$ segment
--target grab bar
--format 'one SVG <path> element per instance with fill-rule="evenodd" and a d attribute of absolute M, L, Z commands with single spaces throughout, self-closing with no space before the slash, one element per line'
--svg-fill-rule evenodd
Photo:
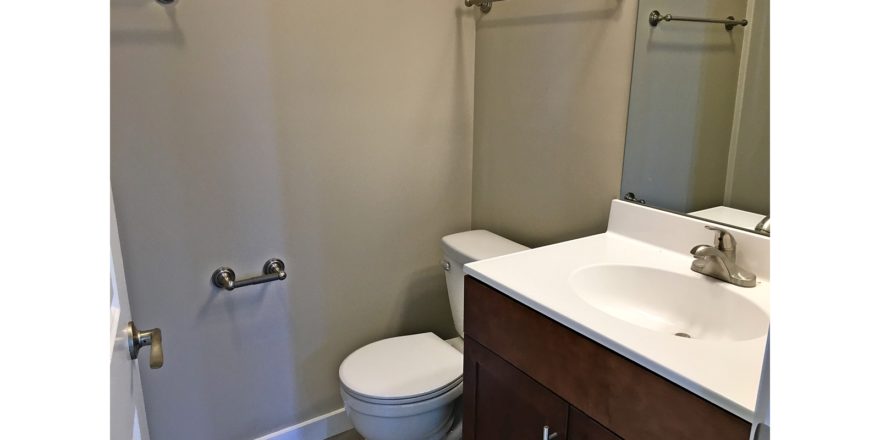
<path fill-rule="evenodd" d="M 479 6 L 482 13 L 486 14 L 490 12 L 493 3 L 499 1 L 504 1 L 502 0 L 465 0 L 465 6 L 468 7 Z"/>
<path fill-rule="evenodd" d="M 231 268 L 223 267 L 216 269 L 212 275 L 211 280 L 215 286 L 230 291 L 240 287 L 270 282 L 278 280 L 284 280 L 287 276 L 284 263 L 279 259 L 274 258 L 267 260 L 263 267 L 263 275 L 258 276 L 236 281 L 234 272 Z"/>
<path fill-rule="evenodd" d="M 661 21 L 677 21 L 700 22 L 725 24 L 725 29 L 729 31 L 738 25 L 745 27 L 748 23 L 746 19 L 737 20 L 732 16 L 727 17 L 727 19 L 719 19 L 703 18 L 672 16 L 671 14 L 661 15 L 659 11 L 655 10 L 649 14 L 649 22 L 652 27 L 656 27 Z"/>
<path fill-rule="evenodd" d="M 624 199 L 625 200 L 631 202 L 642 204 L 646 204 L 646 201 L 643 199 L 638 199 L 634 193 L 633 192 L 629 192 L 625 194 Z"/>

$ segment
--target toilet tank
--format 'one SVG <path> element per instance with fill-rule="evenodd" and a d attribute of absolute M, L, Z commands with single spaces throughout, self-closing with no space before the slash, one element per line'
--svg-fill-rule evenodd
<path fill-rule="evenodd" d="M 474 230 L 443 236 L 442 241 L 442 246 L 444 257 L 442 264 L 446 273 L 446 282 L 454 324 L 459 335 L 463 337 L 464 277 L 463 266 L 468 263 L 521 251 L 529 248 L 512 241 L 486 230 Z"/>

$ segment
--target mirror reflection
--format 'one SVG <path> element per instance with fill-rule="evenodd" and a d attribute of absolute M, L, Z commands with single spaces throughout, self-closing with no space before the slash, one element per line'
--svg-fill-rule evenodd
<path fill-rule="evenodd" d="M 723 0 L 642 0 L 639 4 L 622 183 L 621 197 L 659 208 L 707 219 L 730 226 L 769 234 L 770 195 L 769 162 L 769 1 Z M 728 17 L 748 18 L 747 26 L 689 20 L 693 18 L 722 20 Z M 650 19 L 655 10 L 660 16 L 683 17 L 687 20 L 655 20 Z"/>

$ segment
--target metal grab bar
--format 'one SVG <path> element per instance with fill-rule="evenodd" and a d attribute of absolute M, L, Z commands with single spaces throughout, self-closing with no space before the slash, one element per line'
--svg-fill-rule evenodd
<path fill-rule="evenodd" d="M 625 194 L 624 199 L 624 200 L 636 203 L 642 204 L 646 204 L 646 201 L 643 199 L 638 199 L 636 196 L 633 192 L 629 192 Z"/>
<path fill-rule="evenodd" d="M 738 25 L 745 27 L 748 23 L 746 19 L 737 20 L 732 16 L 727 17 L 727 19 L 720 19 L 702 18 L 688 17 L 672 16 L 671 14 L 661 15 L 656 9 L 649 14 L 649 22 L 652 27 L 656 27 L 661 21 L 678 21 L 699 22 L 724 24 L 727 31 L 729 31 Z"/>
<path fill-rule="evenodd" d="M 465 0 L 465 7 L 479 6 L 482 13 L 486 14 L 490 12 L 493 3 L 499 1 L 504 1 L 502 0 Z"/>
<path fill-rule="evenodd" d="M 211 279 L 215 286 L 230 291 L 242 287 L 286 279 L 285 264 L 279 259 L 273 258 L 266 261 L 263 267 L 263 275 L 258 276 L 236 281 L 234 272 L 231 268 L 225 267 L 221 267 L 213 272 Z"/>

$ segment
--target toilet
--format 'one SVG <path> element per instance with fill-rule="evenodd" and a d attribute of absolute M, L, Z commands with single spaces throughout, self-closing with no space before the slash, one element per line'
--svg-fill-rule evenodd
<path fill-rule="evenodd" d="M 368 344 L 351 353 L 339 367 L 340 390 L 347 414 L 355 428 L 366 440 L 456 440 L 461 438 L 461 412 L 459 404 L 463 388 L 463 374 L 464 265 L 471 262 L 521 251 L 528 248 L 485 230 L 475 230 L 448 235 L 442 238 L 443 258 L 442 265 L 446 273 L 446 281 L 453 318 L 458 337 L 445 341 L 433 333 L 425 333 L 388 338 Z"/>

